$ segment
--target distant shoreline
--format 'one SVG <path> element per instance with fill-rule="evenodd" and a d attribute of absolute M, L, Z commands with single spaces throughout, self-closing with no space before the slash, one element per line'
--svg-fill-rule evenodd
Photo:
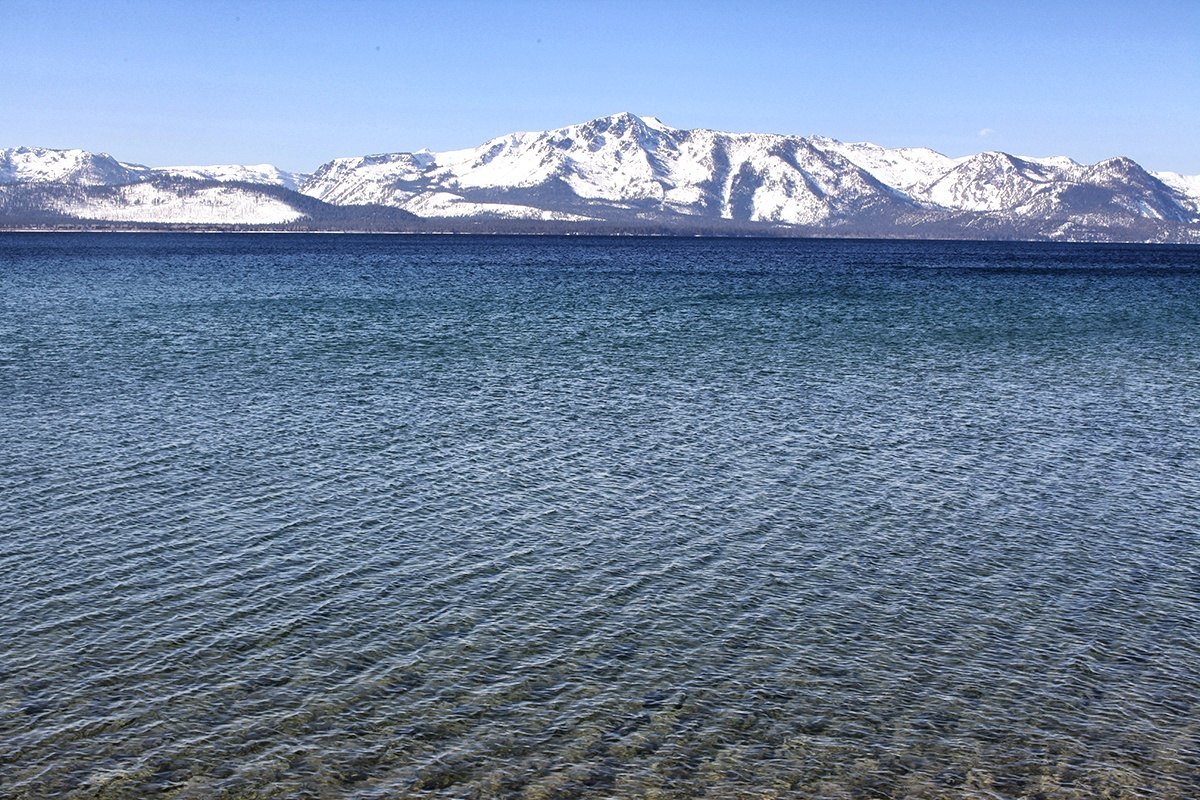
<path fill-rule="evenodd" d="M 115 234 L 222 235 L 396 236 L 403 237 L 526 238 L 661 239 L 668 240 L 713 239 L 848 241 L 972 243 L 1070 245 L 1116 245 L 1200 248 L 1200 234 L 1192 241 L 1143 241 L 1123 239 L 1063 239 L 1008 237 L 923 236 L 841 235 L 813 232 L 763 233 L 584 231 L 574 232 L 556 231 L 504 230 L 347 230 L 332 229 L 318 230 L 178 227 L 174 228 L 151 227 L 103 228 L 76 227 L 62 228 L 0 226 L 0 235 Z"/>

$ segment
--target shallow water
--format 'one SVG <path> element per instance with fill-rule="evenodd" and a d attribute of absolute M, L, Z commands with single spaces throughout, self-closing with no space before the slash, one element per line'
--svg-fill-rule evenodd
<path fill-rule="evenodd" d="M 3 235 L 0 254 L 0 797 L 53 797 L 666 797 L 1190 798 L 1200 795 L 1200 250 L 1194 248 L 883 242 L 330 236 Z"/>

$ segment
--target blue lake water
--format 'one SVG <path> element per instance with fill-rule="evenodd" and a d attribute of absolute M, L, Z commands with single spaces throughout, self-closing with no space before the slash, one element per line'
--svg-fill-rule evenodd
<path fill-rule="evenodd" d="M 0 235 L 0 797 L 607 798 L 1193 798 L 1200 794 L 1200 248 L 995 243 L 260 235 Z"/>

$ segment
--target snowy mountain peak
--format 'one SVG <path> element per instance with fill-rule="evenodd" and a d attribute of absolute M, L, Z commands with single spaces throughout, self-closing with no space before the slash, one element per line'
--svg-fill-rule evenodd
<path fill-rule="evenodd" d="M 1103 160 L 1085 169 L 1086 173 L 1093 176 L 1106 177 L 1119 177 L 1141 181 L 1154 179 L 1151 175 L 1138 164 L 1128 157 L 1119 156 Z"/>
<path fill-rule="evenodd" d="M 67 182 L 82 185 L 102 185 L 134 182 L 149 169 L 141 165 L 121 163 L 107 153 L 94 153 L 78 149 L 57 149 L 23 146 L 0 151 L 0 184 L 59 182 Z"/>
<path fill-rule="evenodd" d="M 615 134 L 619 134 L 629 129 L 639 129 L 647 127 L 646 123 L 643 118 L 629 112 L 619 112 L 611 115 L 599 117 L 583 123 L 579 127 L 604 131 L 610 130 Z"/>

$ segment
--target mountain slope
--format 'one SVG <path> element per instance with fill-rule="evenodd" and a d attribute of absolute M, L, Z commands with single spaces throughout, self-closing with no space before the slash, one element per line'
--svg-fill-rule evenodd
<path fill-rule="evenodd" d="M 169 176 L 226 182 L 235 182 L 279 186 L 296 190 L 308 175 L 284 171 L 268 164 L 246 166 L 242 165 L 175 166 L 155 168 L 118 161 L 105 152 L 98 154 L 76 149 L 67 150 L 33 147 L 18 147 L 0 150 L 0 185 L 27 183 L 60 183 L 97 186 L 116 186 Z"/>
<path fill-rule="evenodd" d="M 34 147 L 18 147 L 0 151 L 0 184 L 63 182 L 82 185 L 114 185 L 134 182 L 143 179 L 150 170 L 145 166 L 120 162 L 106 153 L 97 154 L 78 149 L 62 150 Z"/>
<path fill-rule="evenodd" d="M 195 166 L 174 166 L 155 168 L 151 171 L 156 174 L 215 181 L 225 183 L 235 182 L 284 187 L 293 190 L 298 190 L 300 186 L 309 176 L 305 174 L 281 170 L 270 164 L 253 165 L 217 165 Z"/>
<path fill-rule="evenodd" d="M 998 238 L 1200 242 L 1200 176 L 1148 172 L 1126 157 L 1085 165 L 1064 157 L 1030 158 L 992 151 L 954 159 L 926 148 L 891 148 L 819 137 L 675 129 L 654 118 L 622 113 L 548 131 L 508 134 L 471 148 L 442 152 L 390 153 L 334 159 L 307 176 L 260 164 L 151 168 L 84 151 L 21 147 L 0 151 L 0 224 L 9 226 L 75 220 L 128 224 L 304 227 L 308 229 L 696 233 Z"/>
<path fill-rule="evenodd" d="M 901 148 L 891 149 L 868 143 L 845 143 L 826 137 L 813 137 L 810 141 L 817 147 L 827 152 L 838 154 L 870 174 L 882 183 L 905 193 L 913 193 L 933 183 L 966 159 L 954 159 L 927 148 Z"/>
<path fill-rule="evenodd" d="M 333 160 L 320 168 L 301 185 L 301 191 L 334 204 L 371 202 L 407 209 L 421 216 L 506 215 L 545 219 L 656 220 L 721 220 L 834 229 L 904 229 L 965 224 L 1040 237 L 1070 221 L 1106 226 L 1150 226 L 1159 236 L 1158 223 L 1197 224 L 1200 204 L 1189 177 L 1168 175 L 1167 183 L 1126 159 L 1111 159 L 1088 167 L 1065 157 L 1025 158 L 995 151 L 956 159 L 925 148 L 886 148 L 867 143 L 843 143 L 829 138 L 674 129 L 653 118 L 623 113 L 549 131 L 509 134 L 469 149 L 443 152 L 394 153 Z"/>
<path fill-rule="evenodd" d="M 102 193 L 93 192 L 73 199 L 62 199 L 52 207 L 64 216 L 121 222 L 227 225 L 236 224 L 268 225 L 292 222 L 305 216 L 303 212 L 279 198 L 266 195 L 249 187 L 222 184 L 216 185 L 200 183 L 184 188 L 177 184 L 146 181 L 113 187 Z"/>
<path fill-rule="evenodd" d="M 399 209 L 371 206 L 333 206 L 283 187 L 178 177 L 167 175 L 156 175 L 136 182 L 112 186 L 48 182 L 0 185 L 0 224 L 24 228 L 53 227 L 140 227 L 161 228 L 174 226 L 253 229 L 285 227 L 296 230 L 409 230 L 416 217 Z"/>
<path fill-rule="evenodd" d="M 1183 205 L 1195 214 L 1200 216 L 1200 175 L 1188 176 L 1173 172 L 1158 172 L 1153 175 L 1183 199 Z"/>
<path fill-rule="evenodd" d="M 442 209 L 458 203 L 485 204 L 494 203 L 517 204 L 539 210 L 611 219 L 669 215 L 810 225 L 836 221 L 847 214 L 890 208 L 901 210 L 912 204 L 839 154 L 826 153 L 802 138 L 757 134 L 728 134 L 705 130 L 674 130 L 651 117 L 619 114 L 546 132 L 510 134 L 469 149 L 439 153 L 399 153 L 336 160 L 319 168 L 303 185 L 300 191 L 333 203 L 372 202 L 417 210 L 427 205 L 429 196 L 442 195 Z"/>

